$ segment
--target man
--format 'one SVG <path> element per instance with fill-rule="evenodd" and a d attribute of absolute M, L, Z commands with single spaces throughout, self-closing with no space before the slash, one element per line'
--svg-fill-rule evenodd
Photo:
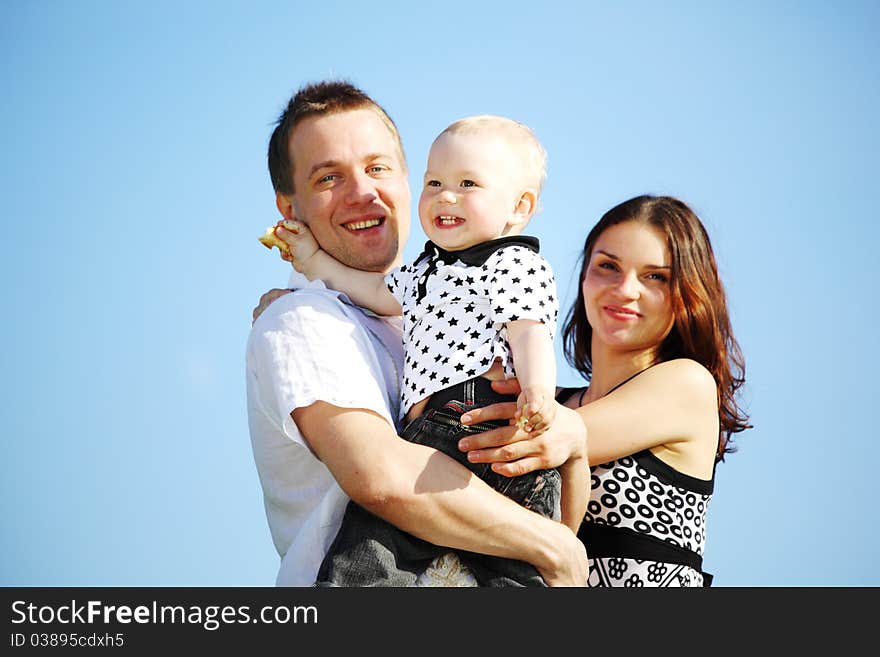
<path fill-rule="evenodd" d="M 380 318 L 351 304 L 345 296 L 293 272 L 288 286 L 296 291 L 276 299 L 255 321 L 247 346 L 247 391 L 250 434 L 272 536 L 282 560 L 275 584 L 286 586 L 312 586 L 323 557 L 336 534 L 349 498 L 391 523 L 431 543 L 525 561 L 535 565 L 549 585 L 585 585 L 586 555 L 583 546 L 566 526 L 533 513 L 495 491 L 455 461 L 438 451 L 399 439 L 396 424 L 402 352 L 399 318 Z M 307 224 L 323 249 L 348 266 L 383 273 L 399 264 L 409 228 L 410 200 L 405 159 L 397 128 L 384 110 L 360 90 L 347 83 L 325 82 L 305 86 L 291 100 L 269 140 L 269 166 L 279 211 L 285 219 L 297 218 Z"/>

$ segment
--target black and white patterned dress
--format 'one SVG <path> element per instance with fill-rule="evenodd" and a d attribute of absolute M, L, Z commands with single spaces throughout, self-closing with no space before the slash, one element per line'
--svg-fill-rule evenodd
<path fill-rule="evenodd" d="M 702 559 L 706 538 L 706 517 L 714 486 L 714 479 L 704 480 L 681 473 L 648 450 L 591 467 L 591 492 L 586 514 L 578 534 L 587 549 L 590 571 L 588 587 L 698 587 L 710 585 L 712 576 L 702 571 Z M 557 396 L 558 401 L 570 397 L 573 390 L 567 388 Z"/>

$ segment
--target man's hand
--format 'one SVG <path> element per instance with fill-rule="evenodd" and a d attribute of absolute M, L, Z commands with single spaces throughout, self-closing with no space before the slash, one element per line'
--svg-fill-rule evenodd
<path fill-rule="evenodd" d="M 273 301 L 286 294 L 292 291 L 289 289 L 280 289 L 274 288 L 265 293 L 261 296 L 258 305 L 252 310 L 252 324 Z"/>
<path fill-rule="evenodd" d="M 544 567 L 537 567 L 538 571 L 549 587 L 586 587 L 589 571 L 588 558 L 585 546 L 569 527 L 561 523 L 553 523 L 554 531 L 558 531 L 559 537 L 555 539 L 557 544 L 560 548 L 560 561 L 551 569 Z"/>

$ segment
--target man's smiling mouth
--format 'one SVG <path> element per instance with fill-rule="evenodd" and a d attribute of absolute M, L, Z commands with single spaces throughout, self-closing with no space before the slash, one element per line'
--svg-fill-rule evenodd
<path fill-rule="evenodd" d="M 377 226 L 383 223 L 384 219 L 383 217 L 377 217 L 377 218 L 355 221 L 344 224 L 345 228 L 351 231 L 359 231 Z"/>

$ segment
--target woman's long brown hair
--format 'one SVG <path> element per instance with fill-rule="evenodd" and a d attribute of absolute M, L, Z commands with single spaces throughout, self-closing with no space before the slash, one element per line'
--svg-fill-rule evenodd
<path fill-rule="evenodd" d="M 736 394 L 745 382 L 744 359 L 731 327 L 724 288 L 719 278 L 716 261 L 709 237 L 702 223 L 689 206 L 674 197 L 642 195 L 621 203 L 605 213 L 588 235 L 584 245 L 577 297 L 567 314 L 562 334 L 564 354 L 568 363 L 589 380 L 592 375 L 591 348 L 592 329 L 587 321 L 582 285 L 596 241 L 603 232 L 614 225 L 630 221 L 642 222 L 656 227 L 664 234 L 671 257 L 671 298 L 675 325 L 658 350 L 658 362 L 679 358 L 689 358 L 702 364 L 715 379 L 719 404 L 720 434 L 716 459 L 723 460 L 725 454 L 735 452 L 735 447 L 731 443 L 732 435 L 751 427 L 747 416 L 737 403 Z"/>

